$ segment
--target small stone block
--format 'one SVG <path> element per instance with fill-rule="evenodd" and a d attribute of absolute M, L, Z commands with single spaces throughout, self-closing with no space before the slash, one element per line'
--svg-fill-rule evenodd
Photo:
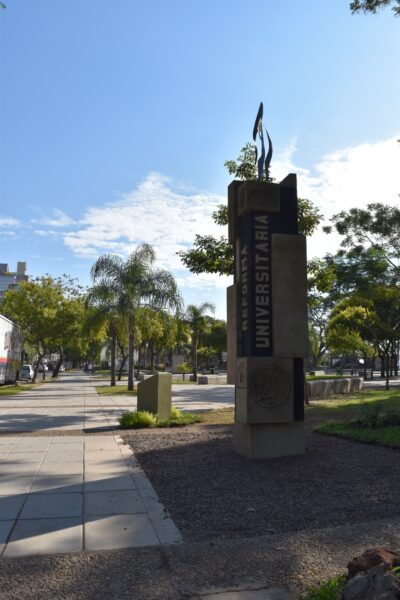
<path fill-rule="evenodd" d="M 171 414 L 171 392 L 172 380 L 171 373 L 158 373 L 137 384 L 138 385 L 137 406 L 137 411 L 148 411 L 158 415 L 161 420 L 166 420 L 170 418 Z"/>

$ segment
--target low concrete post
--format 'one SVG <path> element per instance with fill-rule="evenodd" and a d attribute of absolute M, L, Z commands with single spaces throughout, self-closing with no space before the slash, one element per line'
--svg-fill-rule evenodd
<path fill-rule="evenodd" d="M 137 408 L 138 411 L 148 411 L 152 413 L 157 414 L 160 420 L 168 420 L 171 416 L 171 394 L 172 380 L 171 373 L 158 373 L 138 383 Z"/>

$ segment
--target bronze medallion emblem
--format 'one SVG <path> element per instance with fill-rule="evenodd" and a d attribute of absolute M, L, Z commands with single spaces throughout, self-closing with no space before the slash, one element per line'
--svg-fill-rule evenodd
<path fill-rule="evenodd" d="M 259 369 L 253 374 L 252 379 L 251 387 L 254 400 L 266 408 L 275 408 L 282 405 L 288 400 L 291 388 L 291 383 L 290 378 L 286 371 L 281 367 L 277 366 L 265 367 Z"/>

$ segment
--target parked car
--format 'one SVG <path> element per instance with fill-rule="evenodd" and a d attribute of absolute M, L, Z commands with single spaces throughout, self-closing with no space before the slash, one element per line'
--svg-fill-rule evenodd
<path fill-rule="evenodd" d="M 19 377 L 20 380 L 25 380 L 32 381 L 34 374 L 34 370 L 32 366 L 32 365 L 27 364 L 23 364 L 21 367 Z"/>

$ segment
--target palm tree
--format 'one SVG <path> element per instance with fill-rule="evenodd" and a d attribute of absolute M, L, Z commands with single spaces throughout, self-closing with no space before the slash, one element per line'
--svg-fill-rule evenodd
<path fill-rule="evenodd" d="M 119 323 L 120 317 L 118 309 L 118 299 L 114 291 L 103 282 L 102 282 L 89 289 L 86 303 L 92 310 L 89 315 L 88 322 L 89 328 L 98 332 L 105 327 L 107 336 L 111 341 L 111 386 L 116 386 L 116 346 L 119 327 Z"/>
<path fill-rule="evenodd" d="M 109 289 L 110 293 L 116 300 L 117 312 L 126 319 L 128 331 L 128 390 L 133 390 L 134 353 L 136 316 L 137 310 L 140 306 L 149 306 L 155 309 L 168 308 L 180 309 L 181 305 L 181 298 L 173 275 L 168 271 L 161 269 L 154 269 L 155 254 L 151 244 L 142 244 L 135 249 L 125 262 L 117 255 L 105 255 L 100 257 L 93 266 L 91 272 L 93 281 L 105 286 Z"/>
<path fill-rule="evenodd" d="M 213 304 L 208 302 L 205 302 L 198 306 L 192 304 L 187 306 L 185 314 L 185 318 L 189 325 L 191 330 L 191 349 L 193 373 L 193 377 L 194 381 L 197 381 L 197 354 L 199 339 L 200 335 L 207 332 L 210 326 L 212 317 L 207 315 L 207 311 L 214 312 L 215 308 Z"/>

